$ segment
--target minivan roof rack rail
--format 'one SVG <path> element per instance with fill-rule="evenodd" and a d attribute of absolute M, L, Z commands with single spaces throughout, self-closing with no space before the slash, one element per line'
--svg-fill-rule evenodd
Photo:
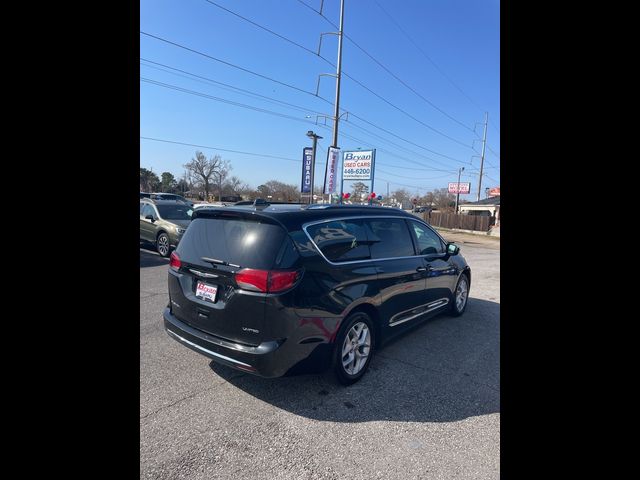
<path fill-rule="evenodd" d="M 310 204 L 303 208 L 310 209 L 314 210 L 318 209 L 343 208 L 341 209 L 348 208 L 385 208 L 378 205 L 367 205 L 349 204 L 351 205 L 343 204 Z"/>

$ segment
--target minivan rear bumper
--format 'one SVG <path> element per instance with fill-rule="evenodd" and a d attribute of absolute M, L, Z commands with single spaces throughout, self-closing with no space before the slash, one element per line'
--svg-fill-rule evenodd
<path fill-rule="evenodd" d="M 308 355 L 311 345 L 295 345 L 296 342 L 288 342 L 284 340 L 264 342 L 257 346 L 253 347 L 231 342 L 196 329 L 179 320 L 171 313 L 170 308 L 166 307 L 163 313 L 165 330 L 174 339 L 189 348 L 212 359 L 217 362 L 238 370 L 269 378 L 282 376 L 286 374 L 297 364 L 299 359 Z M 292 355 L 291 348 L 298 350 Z"/>

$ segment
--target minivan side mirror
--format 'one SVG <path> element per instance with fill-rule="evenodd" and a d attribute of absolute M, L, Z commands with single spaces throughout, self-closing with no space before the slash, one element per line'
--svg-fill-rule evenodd
<path fill-rule="evenodd" d="M 154 216 L 150 214 L 145 217 L 145 219 L 151 220 L 149 221 L 153 222 L 155 221 L 155 220 Z"/>
<path fill-rule="evenodd" d="M 447 253 L 450 255 L 456 255 L 459 253 L 460 249 L 458 246 L 452 243 L 448 243 L 447 246 Z"/>

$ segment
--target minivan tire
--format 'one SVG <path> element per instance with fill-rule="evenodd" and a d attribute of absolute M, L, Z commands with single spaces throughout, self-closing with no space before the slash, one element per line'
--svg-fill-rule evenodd
<path fill-rule="evenodd" d="M 467 274 L 462 274 L 457 282 L 456 287 L 453 293 L 453 297 L 450 310 L 451 315 L 456 317 L 462 315 L 466 309 L 468 303 L 469 285 L 469 280 Z M 459 306 L 458 298 L 462 291 L 460 293 L 458 289 L 464 290 L 464 300 L 461 306 Z M 461 284 L 464 282 L 464 285 Z"/>
<path fill-rule="evenodd" d="M 333 355 L 333 369 L 337 380 L 344 385 L 350 385 L 358 381 L 366 372 L 371 362 L 374 351 L 374 329 L 372 320 L 366 313 L 359 311 L 348 316 L 344 321 L 336 338 Z M 364 361 L 360 362 L 364 354 L 366 354 Z"/>
<path fill-rule="evenodd" d="M 158 236 L 156 242 L 156 249 L 160 256 L 165 257 L 165 258 L 169 256 L 171 250 L 169 237 L 165 232 L 161 232 Z"/>

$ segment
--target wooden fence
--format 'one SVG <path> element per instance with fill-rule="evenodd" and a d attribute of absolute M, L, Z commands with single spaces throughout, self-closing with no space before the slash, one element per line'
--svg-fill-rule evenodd
<path fill-rule="evenodd" d="M 463 215 L 452 213 L 433 212 L 429 213 L 426 212 L 422 214 L 424 221 L 435 227 L 452 228 L 479 231 L 488 231 L 494 217 L 474 215 Z"/>

